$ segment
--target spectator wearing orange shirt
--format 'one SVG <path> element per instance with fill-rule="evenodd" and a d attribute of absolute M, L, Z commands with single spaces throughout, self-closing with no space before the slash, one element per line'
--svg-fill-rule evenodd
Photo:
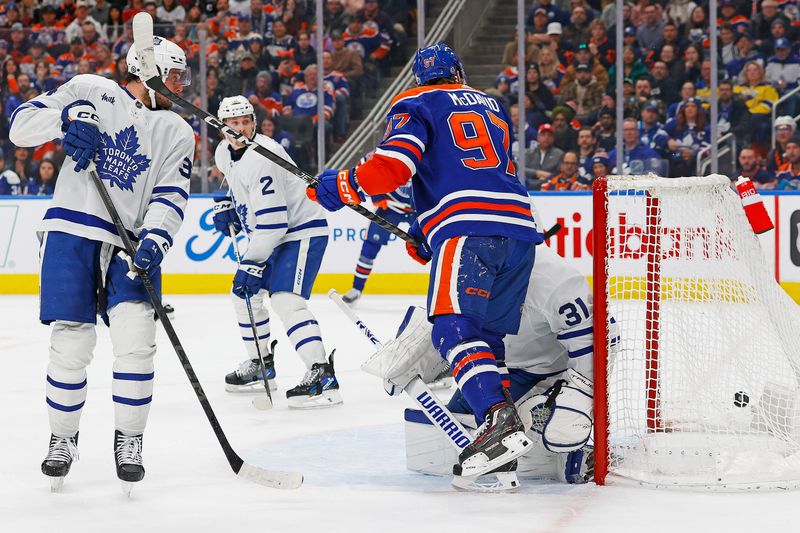
<path fill-rule="evenodd" d="M 84 21 L 81 27 L 82 34 L 81 35 L 86 51 L 92 55 L 95 55 L 100 47 L 107 46 L 107 42 L 98 31 L 98 27 L 89 21 Z"/>
<path fill-rule="evenodd" d="M 61 78 L 67 81 L 76 75 L 78 62 L 82 59 L 92 61 L 96 58 L 86 51 L 81 37 L 74 37 L 70 43 L 70 48 L 69 52 L 63 54 L 57 59 L 55 67 Z"/>
<path fill-rule="evenodd" d="M 33 25 L 31 29 L 32 33 L 31 37 L 33 41 L 41 44 L 48 48 L 63 46 L 65 41 L 65 26 L 61 21 L 56 18 L 56 9 L 51 5 L 45 5 L 40 10 L 41 21 Z"/>
<path fill-rule="evenodd" d="M 258 116 L 265 116 L 276 117 L 280 115 L 283 108 L 281 96 L 275 91 L 272 85 L 272 76 L 267 70 L 263 70 L 257 73 L 254 90 L 244 95 L 254 107 Z"/>
<path fill-rule="evenodd" d="M 560 172 L 551 175 L 548 180 L 543 183 L 541 187 L 541 191 L 561 191 L 580 190 L 581 186 L 578 174 L 578 156 L 573 152 L 569 151 L 564 154 L 560 167 Z"/>
<path fill-rule="evenodd" d="M 55 59 L 47 52 L 43 44 L 36 42 L 32 42 L 27 55 L 22 58 L 20 62 L 20 70 L 28 74 L 33 77 L 35 77 L 35 70 L 36 64 L 40 61 L 44 61 L 51 65 L 56 63 Z"/>

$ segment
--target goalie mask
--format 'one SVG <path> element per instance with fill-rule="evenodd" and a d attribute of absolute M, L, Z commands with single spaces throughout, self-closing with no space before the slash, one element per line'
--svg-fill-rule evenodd
<path fill-rule="evenodd" d="M 161 37 L 153 36 L 155 61 L 161 76 L 162 81 L 166 84 L 168 80 L 176 82 L 183 86 L 189 86 L 192 80 L 191 69 L 187 64 L 185 53 L 178 45 Z M 139 60 L 136 53 L 136 47 L 135 43 L 131 45 L 126 57 L 126 61 L 129 73 L 141 78 L 141 70 Z"/>

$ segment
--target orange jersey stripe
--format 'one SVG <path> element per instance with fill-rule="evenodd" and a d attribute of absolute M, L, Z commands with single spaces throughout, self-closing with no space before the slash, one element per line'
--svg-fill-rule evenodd
<path fill-rule="evenodd" d="M 455 253 L 460 237 L 447 240 L 445 245 L 441 262 L 442 268 L 439 274 L 439 285 L 437 293 L 433 315 L 448 314 L 452 314 L 454 310 L 450 295 L 450 288 L 451 282 Z"/>
<path fill-rule="evenodd" d="M 443 84 L 441 85 L 427 85 L 409 89 L 397 95 L 393 100 L 391 105 L 394 106 L 397 101 L 410 96 L 415 96 L 427 92 L 435 90 L 455 90 L 459 89 L 470 90 L 476 90 L 465 84 Z"/>
<path fill-rule="evenodd" d="M 459 202 L 442 211 L 427 222 L 422 228 L 423 233 L 427 234 L 432 227 L 448 216 L 457 211 L 465 209 L 483 209 L 512 212 L 515 212 L 526 215 L 531 215 L 530 209 L 520 206 L 512 205 L 496 204 L 485 202 Z"/>
<path fill-rule="evenodd" d="M 369 196 L 373 196 L 379 194 L 385 194 L 393 191 L 407 182 L 411 177 L 411 170 L 400 160 L 380 154 L 373 154 L 371 158 L 356 168 L 356 174 L 359 184 Z"/>
<path fill-rule="evenodd" d="M 383 146 L 397 146 L 408 150 L 412 152 L 416 156 L 419 161 L 422 157 L 422 153 L 420 150 L 415 144 L 400 139 L 396 139 L 383 143 Z"/>
<path fill-rule="evenodd" d="M 490 352 L 476 352 L 465 357 L 458 362 L 453 368 L 452 373 L 454 377 L 458 374 L 465 365 L 471 362 L 481 359 L 491 359 L 493 362 L 495 359 L 494 355 Z"/>

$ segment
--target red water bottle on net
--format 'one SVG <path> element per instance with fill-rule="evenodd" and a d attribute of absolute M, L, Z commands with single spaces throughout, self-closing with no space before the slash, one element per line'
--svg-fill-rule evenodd
<path fill-rule="evenodd" d="M 752 228 L 756 234 L 761 234 L 770 230 L 774 227 L 760 195 L 757 191 L 752 181 L 748 178 L 741 176 L 737 179 L 736 188 L 742 202 L 743 208 Z"/>

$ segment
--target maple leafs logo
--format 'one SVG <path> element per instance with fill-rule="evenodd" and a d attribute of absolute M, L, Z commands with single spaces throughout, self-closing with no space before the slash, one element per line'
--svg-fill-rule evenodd
<path fill-rule="evenodd" d="M 236 209 L 237 214 L 241 223 L 247 234 L 251 233 L 251 229 L 247 222 L 247 206 L 244 204 L 237 204 Z"/>
<path fill-rule="evenodd" d="M 116 185 L 122 190 L 132 191 L 136 178 L 150 167 L 152 161 L 144 155 L 136 152 L 141 148 L 136 130 L 132 125 L 114 134 L 114 138 L 101 131 L 101 140 L 102 144 L 98 166 L 98 172 L 101 178 L 109 181 L 111 189 Z"/>

